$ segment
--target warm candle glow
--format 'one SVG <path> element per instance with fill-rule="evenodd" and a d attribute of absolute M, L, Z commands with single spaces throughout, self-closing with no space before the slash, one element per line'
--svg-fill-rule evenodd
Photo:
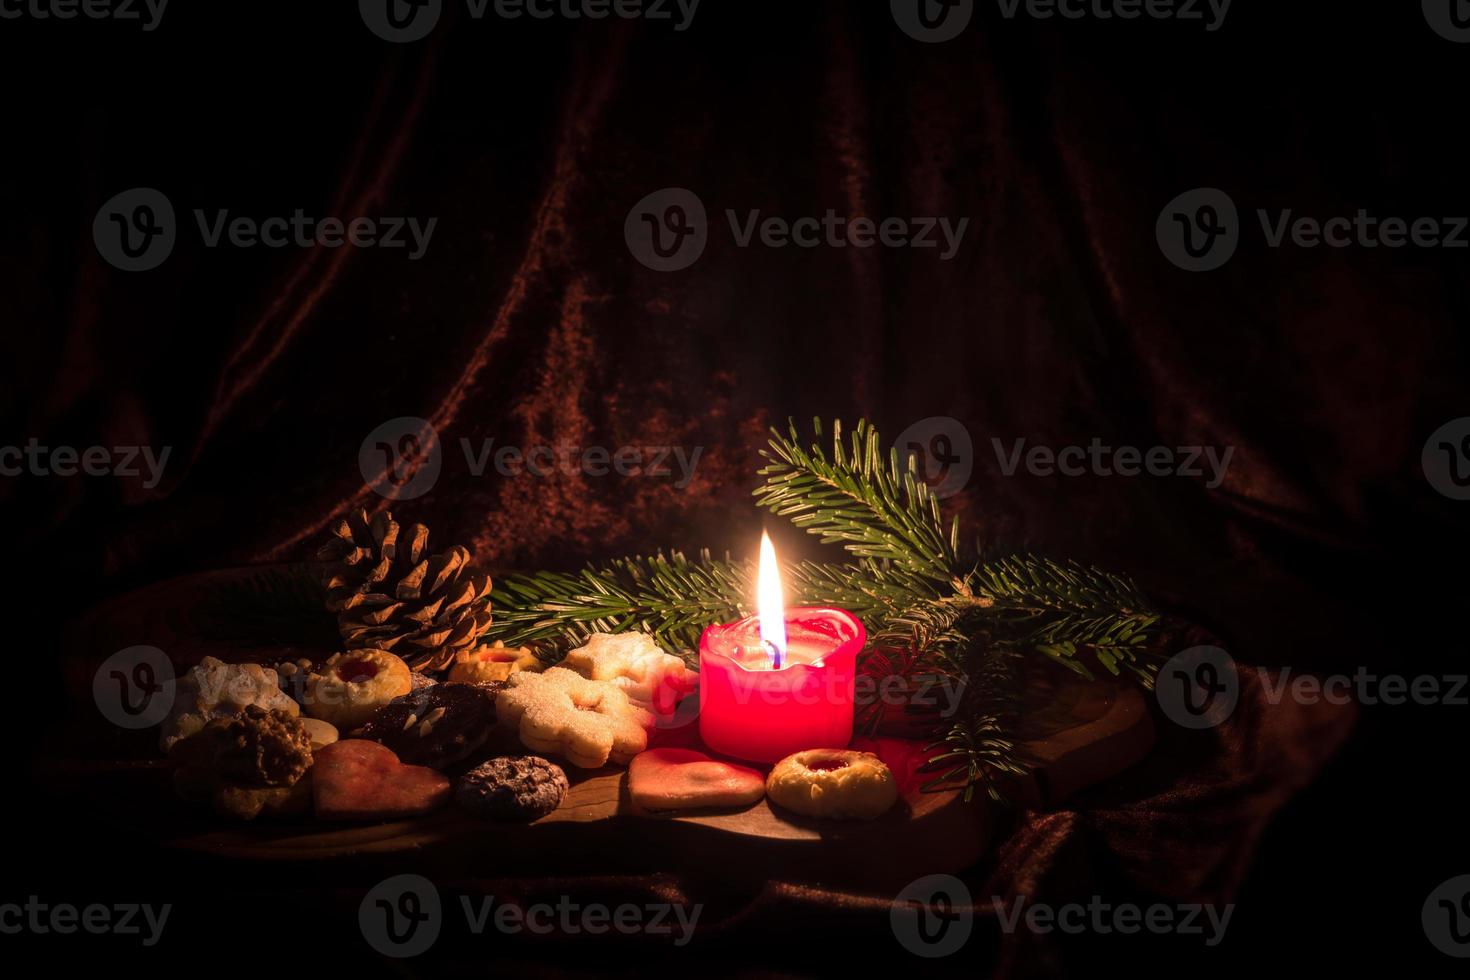
<path fill-rule="evenodd" d="M 780 670 L 787 651 L 787 635 L 780 572 L 773 545 L 767 533 L 763 531 L 760 548 L 757 590 L 757 601 L 761 640 L 767 645 L 772 657 L 772 667 Z"/>

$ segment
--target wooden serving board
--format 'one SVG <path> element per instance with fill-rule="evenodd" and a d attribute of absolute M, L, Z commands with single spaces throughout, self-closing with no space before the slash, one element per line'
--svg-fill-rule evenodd
<path fill-rule="evenodd" d="M 817 822 L 775 812 L 765 800 L 750 808 L 669 815 L 647 814 L 630 804 L 624 771 L 604 771 L 577 780 L 557 811 L 532 824 L 485 824 L 452 807 L 417 820 L 355 826 L 325 825 L 305 820 L 292 824 L 211 827 L 171 838 L 169 845 L 210 856 L 259 861 L 327 861 L 371 855 L 415 856 L 445 867 L 511 876 L 531 867 L 539 874 L 643 872 L 699 867 L 726 878 L 763 878 L 774 871 L 814 880 L 891 885 L 913 879 L 917 869 L 958 871 L 982 858 L 995 820 L 988 808 L 967 805 L 954 794 L 917 794 L 904 800 L 884 817 L 872 822 Z"/>
<path fill-rule="evenodd" d="M 921 873 L 961 870 L 981 858 L 1005 813 L 979 794 L 968 803 L 955 792 L 921 793 L 916 779 L 894 767 L 906 792 L 895 809 L 876 821 L 814 821 L 761 803 L 742 810 L 653 814 L 632 805 L 621 766 L 586 774 L 567 767 L 573 786 L 557 811 L 530 825 L 480 823 L 453 807 L 416 820 L 357 825 L 320 823 L 309 819 L 234 825 L 193 810 L 172 795 L 167 763 L 155 757 L 151 731 L 123 738 L 88 716 L 91 676 L 103 659 L 120 648 L 142 644 L 159 646 L 182 668 L 208 656 L 270 663 L 302 657 L 323 659 L 332 649 L 308 644 L 233 649 L 218 637 L 201 635 L 192 626 L 191 614 L 220 582 L 237 581 L 257 569 L 229 569 L 162 582 L 100 605 L 78 623 L 68 645 L 69 685 L 82 720 L 59 744 L 70 749 L 41 768 L 67 782 L 116 783 L 118 798 L 150 801 L 139 808 L 141 822 L 164 845 L 197 855 L 256 861 L 371 861 L 397 862 L 412 853 L 416 865 L 485 873 L 613 873 L 695 867 L 728 876 L 761 878 L 773 869 L 810 880 L 898 885 Z M 1053 808 L 1078 791 L 1134 764 L 1151 750 L 1154 729 L 1146 703 L 1133 687 L 1082 680 L 1057 668 L 1043 668 L 1027 686 L 1035 708 L 1027 712 L 1022 749 L 1037 766 L 1031 778 L 1007 788 L 1022 804 Z"/>

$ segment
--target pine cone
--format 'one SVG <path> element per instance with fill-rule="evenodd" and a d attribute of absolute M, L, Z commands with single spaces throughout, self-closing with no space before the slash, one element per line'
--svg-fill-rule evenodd
<path fill-rule="evenodd" d="M 317 559 L 328 563 L 321 579 L 327 591 L 327 608 L 338 614 L 338 628 L 348 649 L 375 648 L 392 651 L 419 672 L 447 668 L 459 651 L 473 647 L 492 618 L 488 601 L 479 601 L 490 592 L 491 578 L 473 571 L 471 552 L 458 545 L 439 555 L 427 555 L 428 528 L 414 523 L 404 531 L 386 510 L 369 519 L 363 509 L 334 525 L 331 539 L 318 551 Z"/>

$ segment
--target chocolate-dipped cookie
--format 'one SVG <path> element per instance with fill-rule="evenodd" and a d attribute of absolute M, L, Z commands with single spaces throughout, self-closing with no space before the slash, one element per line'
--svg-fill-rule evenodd
<path fill-rule="evenodd" d="M 496 721 L 494 695 L 476 684 L 440 683 L 399 697 L 379 709 L 366 724 L 353 733 L 354 737 L 379 742 L 393 751 L 404 764 L 443 769 L 472 756 L 490 737 Z"/>

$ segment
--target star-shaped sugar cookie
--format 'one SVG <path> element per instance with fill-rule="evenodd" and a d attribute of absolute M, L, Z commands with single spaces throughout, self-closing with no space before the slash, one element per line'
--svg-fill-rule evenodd
<path fill-rule="evenodd" d="M 611 682 L 620 688 L 633 700 L 645 706 L 668 703 L 692 689 L 696 676 L 679 657 L 664 652 L 648 634 L 639 631 L 613 634 L 599 633 L 591 636 L 585 645 L 569 652 L 561 665 L 589 679 Z"/>

